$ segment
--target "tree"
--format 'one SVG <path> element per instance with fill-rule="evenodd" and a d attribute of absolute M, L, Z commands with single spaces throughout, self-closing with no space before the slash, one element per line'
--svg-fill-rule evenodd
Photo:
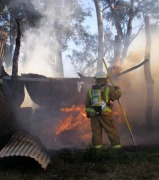
<path fill-rule="evenodd" d="M 144 65 L 144 70 L 145 78 L 147 89 L 147 95 L 146 112 L 146 120 L 148 127 L 152 127 L 152 115 L 154 100 L 154 82 L 152 78 L 151 70 L 150 65 L 151 46 L 151 31 L 150 27 L 149 18 L 148 16 L 145 16 L 145 34 L 146 38 L 145 53 L 145 59 L 147 59 L 150 61 Z"/>
<path fill-rule="evenodd" d="M 72 54 L 68 56 L 76 72 L 77 72 L 85 76 L 92 76 L 96 73 L 95 72 L 103 69 L 103 64 L 102 59 L 105 55 L 108 59 L 111 59 L 112 57 L 113 42 L 112 37 L 112 33 L 109 28 L 104 28 L 103 25 L 102 13 L 101 8 L 100 1 L 94 1 L 94 5 L 96 6 L 96 15 L 98 12 L 97 18 L 98 34 L 94 33 L 93 35 L 89 30 L 89 27 L 82 28 L 75 41 L 76 45 L 80 46 L 80 47 L 73 50 Z M 106 39 L 106 41 L 103 40 Z"/>
<path fill-rule="evenodd" d="M 158 0 L 154 1 L 146 0 L 145 1 L 135 0 L 135 3 L 137 3 L 138 9 L 138 17 L 141 19 L 143 19 L 145 26 L 145 35 L 146 39 L 145 50 L 145 56 L 144 58 L 149 60 L 149 62 L 144 65 L 144 72 L 146 84 L 147 99 L 146 104 L 146 122 L 148 127 L 152 127 L 152 116 L 154 101 L 154 81 L 151 72 L 151 36 L 152 28 L 150 27 L 156 27 L 157 23 L 158 23 L 159 11 L 158 12 L 159 6 L 159 2 Z M 151 19 L 153 23 L 150 23 L 150 19 Z"/>
<path fill-rule="evenodd" d="M 76 39 L 76 41 L 75 42 L 79 44 L 80 42 L 80 47 L 76 49 L 73 49 L 71 54 L 67 56 L 70 59 L 76 73 L 79 73 L 85 76 L 88 76 L 93 75 L 97 68 L 96 69 L 97 55 L 98 50 L 97 45 L 97 36 L 93 35 L 92 36 L 88 30 L 88 32 L 84 29 L 83 28 L 83 33 L 81 33 L 79 37 L 80 39 L 80 41 Z"/>
<path fill-rule="evenodd" d="M 1 14 L 0 18 L 1 22 L 1 27 L 8 33 L 8 37 L 5 56 L 5 62 L 7 66 L 11 65 L 14 48 L 15 43 L 16 31 L 17 31 L 16 24 L 16 19 L 19 18 L 23 19 L 26 23 L 24 24 L 23 29 L 24 30 L 31 27 L 35 26 L 38 21 L 39 17 L 40 19 L 40 14 L 36 11 L 31 2 L 28 1 L 27 3 L 23 0 L 19 2 L 18 0 L 13 1 L 9 0 L 1 0 L 1 7 L 0 5 Z"/>
<path fill-rule="evenodd" d="M 117 65 L 119 61 L 123 62 L 127 54 L 128 48 L 136 35 L 132 35 L 132 23 L 134 19 L 137 14 L 138 13 L 137 8 L 134 4 L 134 0 L 128 1 L 120 0 L 122 1 L 114 0 L 102 0 L 103 6 L 103 10 L 104 16 L 107 22 L 108 23 L 112 23 L 112 26 L 115 26 L 116 30 L 115 41 L 114 54 L 114 58 L 112 62 L 109 62 L 113 65 L 117 63 Z M 141 29 L 142 28 L 139 28 L 139 32 Z M 137 34 L 139 33 L 138 31 Z"/>
<path fill-rule="evenodd" d="M 100 0 L 94 0 L 94 2 L 96 10 L 97 17 L 98 29 L 98 54 L 97 67 L 97 71 L 99 71 L 103 70 L 103 63 L 102 59 L 104 55 L 104 32 L 103 23 L 103 19 L 102 12 L 100 4 Z"/>
<path fill-rule="evenodd" d="M 23 35 L 27 30 L 31 34 L 35 32 L 37 36 L 42 39 L 47 39 L 42 42 L 49 44 L 46 46 L 49 50 L 49 55 L 45 58 L 52 67 L 53 71 L 55 71 L 57 76 L 63 77 L 63 66 L 62 53 L 68 48 L 68 44 L 71 40 L 77 43 L 77 37 L 80 32 L 83 28 L 82 24 L 86 16 L 89 16 L 90 14 L 89 10 L 83 10 L 80 4 L 80 1 L 75 0 L 63 0 L 57 1 L 59 0 L 53 1 L 36 0 L 30 1 L 32 0 L 26 1 L 22 0 L 8 1 L 10 0 L 1 2 L 5 3 L 2 8 L 5 9 L 5 14 L 3 11 L 3 19 L 1 15 L 1 17 L 3 24 L 7 24 L 6 29 L 9 34 L 8 42 L 7 44 L 6 55 L 10 55 L 5 58 L 8 62 L 6 61 L 7 65 L 9 65 L 12 59 L 13 49 L 15 42 L 16 28 L 15 19 L 20 17 L 24 20 L 23 25 Z M 24 44 L 26 45 L 25 37 L 23 39 Z M 23 61 L 25 60 L 26 55 L 25 53 Z M 33 45 L 32 50 L 36 47 Z M 33 53 L 30 50 L 29 54 Z M 46 38 L 46 33 L 48 35 Z M 41 34 L 41 37 L 38 35 Z"/>

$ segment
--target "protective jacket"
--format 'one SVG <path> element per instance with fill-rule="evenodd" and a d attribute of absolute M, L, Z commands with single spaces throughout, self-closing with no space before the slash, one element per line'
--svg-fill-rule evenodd
<path fill-rule="evenodd" d="M 101 95 L 102 99 L 106 104 L 106 107 L 105 108 L 101 110 L 101 115 L 110 115 L 112 112 L 112 103 L 114 100 L 118 100 L 121 96 L 121 89 L 119 87 L 115 86 L 111 86 L 107 84 L 103 85 L 102 86 L 102 91 Z M 96 115 L 94 107 L 92 107 L 92 88 L 90 88 L 87 93 L 85 101 L 85 111 L 88 118 L 90 118 Z"/>
<path fill-rule="evenodd" d="M 103 84 L 105 85 L 102 85 L 102 89 L 101 94 L 102 98 L 101 98 L 106 104 L 103 109 L 101 107 L 101 111 L 98 115 L 96 112 L 97 111 L 93 105 L 92 107 L 92 88 L 89 89 L 86 96 L 85 103 L 85 110 L 88 118 L 90 118 L 91 125 L 92 129 L 92 142 L 93 146 L 95 149 L 99 149 L 103 148 L 102 135 L 102 129 L 104 129 L 111 143 L 111 147 L 114 149 L 119 148 L 121 148 L 119 135 L 116 127 L 112 117 L 112 106 L 111 102 L 115 101 L 113 100 L 118 100 L 121 96 L 121 91 L 119 87 L 114 87 L 107 84 Z"/>

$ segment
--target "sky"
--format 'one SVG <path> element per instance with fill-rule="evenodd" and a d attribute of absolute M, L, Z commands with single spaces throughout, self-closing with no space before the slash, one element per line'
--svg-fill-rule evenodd
<path fill-rule="evenodd" d="M 91 6 L 92 12 L 92 17 L 87 17 L 87 18 L 84 24 L 85 26 L 89 26 L 90 28 L 89 30 L 92 34 L 97 33 L 98 30 L 97 27 L 96 12 L 94 4 L 92 1 L 93 0 L 81 0 L 82 3 L 85 8 L 89 7 L 90 8 Z M 66 59 L 65 55 L 67 55 L 67 50 L 64 54 L 63 52 L 63 60 L 64 72 L 64 76 L 67 77 L 72 77 L 79 76 L 75 73 L 77 72 L 74 72 L 73 68 L 69 60 L 67 59 Z"/>

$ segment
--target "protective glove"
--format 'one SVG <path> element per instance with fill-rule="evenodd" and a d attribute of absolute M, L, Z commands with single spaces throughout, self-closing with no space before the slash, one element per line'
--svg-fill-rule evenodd
<path fill-rule="evenodd" d="M 119 90 L 120 88 L 118 86 L 114 86 L 115 90 Z"/>
<path fill-rule="evenodd" d="M 90 118 L 90 112 L 86 112 L 86 117 L 89 118 Z"/>

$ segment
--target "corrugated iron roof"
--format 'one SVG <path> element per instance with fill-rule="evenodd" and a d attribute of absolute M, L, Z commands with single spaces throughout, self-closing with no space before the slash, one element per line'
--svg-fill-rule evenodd
<path fill-rule="evenodd" d="M 14 122 L 13 121 L 13 115 L 10 109 L 9 105 L 6 100 L 4 96 L 2 91 L 0 89 L 0 136 L 2 136 L 13 131 Z"/>
<path fill-rule="evenodd" d="M 42 168 L 46 169 L 50 161 L 50 157 L 48 156 L 46 151 L 37 139 L 36 139 L 30 135 L 29 135 L 24 132 L 17 132 L 17 127 L 13 112 L 12 112 L 14 108 L 9 104 L 3 93 L 4 92 L 0 90 L 0 137 L 1 139 L 5 139 L 8 134 L 10 134 L 12 135 L 5 143 L 2 141 L 0 154 L 0 158 L 8 157 L 13 156 L 23 156 L 32 158 L 38 162 L 41 166 Z"/>
<path fill-rule="evenodd" d="M 18 105 L 20 105 L 24 95 L 23 92 L 24 84 L 22 83 L 18 84 L 19 89 L 16 89 L 16 88 L 15 84 L 10 84 L 15 88 L 11 87 L 14 91 L 12 95 L 11 90 L 9 85 L 3 80 L 1 85 L 0 83 L 0 141 L 0 150 L 1 148 L 0 154 L 0 158 L 8 157 L 13 156 L 21 156 L 30 157 L 34 159 L 40 164 L 42 168 L 46 169 L 50 161 L 50 157 L 47 154 L 45 150 L 38 140 L 24 132 L 17 132 L 18 127 L 15 116 L 17 112 L 16 111 L 16 107 L 21 108 Z M 3 79 L 2 74 L 2 70 L 4 70 L 2 63 L 6 41 L 7 33 L 3 31 L 0 30 L 0 78 L 2 78 Z M 14 97 L 15 93 L 19 95 L 18 98 L 18 104 L 17 103 L 15 99 L 13 101 L 13 95 Z M 16 84 L 17 86 L 17 81 Z"/>
<path fill-rule="evenodd" d="M 46 169 L 48 165 L 50 162 L 50 158 L 47 154 L 45 150 L 39 142 L 34 138 L 30 136 L 29 135 L 22 132 L 18 132 L 14 134 L 9 141 L 3 148 L 0 152 L 0 158 L 2 158 L 12 156 L 23 156 L 32 158 L 38 162 L 41 166 L 42 168 Z"/>

